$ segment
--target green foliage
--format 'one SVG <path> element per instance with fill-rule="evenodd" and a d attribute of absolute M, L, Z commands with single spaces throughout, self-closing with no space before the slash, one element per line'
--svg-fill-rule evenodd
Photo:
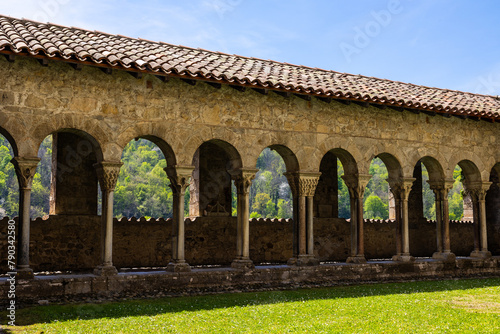
<path fill-rule="evenodd" d="M 350 197 L 348 189 L 344 181 L 341 177 L 344 173 L 343 167 L 339 159 L 337 159 L 337 167 L 338 189 L 338 212 L 339 212 L 338 216 L 341 218 L 350 219 Z"/>
<path fill-rule="evenodd" d="M 375 284 L 309 289 L 223 294 L 126 301 L 109 303 L 37 306 L 16 310 L 16 327 L 6 326 L 6 332 L 18 333 L 214 333 L 500 333 L 500 305 L 497 298 L 500 293 L 500 278 L 476 279 Z M 1 310 L 0 314 L 5 320 L 8 312 Z"/>
<path fill-rule="evenodd" d="M 122 156 L 122 162 L 125 164 L 122 166 L 115 191 L 114 206 L 114 215 L 118 217 L 124 216 L 128 218 L 135 217 L 172 217 L 172 189 L 168 186 L 169 181 L 165 172 L 166 162 L 161 150 L 153 143 L 147 140 L 139 139 L 140 140 L 130 142 L 124 149 Z M 188 193 L 184 199 L 189 201 Z"/>
<path fill-rule="evenodd" d="M 376 195 L 372 194 L 365 200 L 364 205 L 364 217 L 372 219 L 388 219 L 389 214 L 388 209 L 388 204 L 386 204 Z"/>
<path fill-rule="evenodd" d="M 265 148 L 258 158 L 256 166 L 260 169 L 252 183 L 250 190 L 250 207 L 252 210 L 250 217 L 255 218 L 260 217 L 271 218 L 292 218 L 293 212 L 293 204 L 291 192 L 286 177 L 282 174 L 286 172 L 286 167 L 284 162 L 280 155 L 275 151 Z"/>

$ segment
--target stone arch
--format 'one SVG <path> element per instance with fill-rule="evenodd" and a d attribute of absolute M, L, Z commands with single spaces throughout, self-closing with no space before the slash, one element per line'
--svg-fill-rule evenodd
<path fill-rule="evenodd" d="M 4 136 L 7 140 L 12 148 L 14 156 L 18 156 L 19 153 L 17 144 L 15 140 L 8 131 L 1 127 L 0 128 L 0 135 Z"/>
<path fill-rule="evenodd" d="M 231 180 L 233 174 L 242 168 L 242 159 L 237 149 L 231 144 L 226 141 L 219 139 L 211 139 L 201 144 L 195 152 L 192 160 L 192 164 L 195 168 L 192 175 L 192 180 L 190 190 L 190 216 L 203 216 L 213 214 L 231 216 L 232 201 Z"/>
<path fill-rule="evenodd" d="M 344 173 L 347 175 L 357 175 L 358 173 L 358 165 L 356 161 L 351 153 L 344 149 L 340 148 L 335 148 L 328 151 L 333 154 L 338 157 L 338 158 L 341 162 L 344 168 Z"/>
<path fill-rule="evenodd" d="M 92 215 L 96 215 L 98 208 L 98 188 L 97 173 L 94 164 L 104 161 L 104 155 L 100 143 L 91 133 L 74 128 L 59 128 L 47 135 L 52 135 L 52 148 L 53 146 L 51 194 L 50 214 Z M 44 138 L 43 137 L 38 146 L 40 146 Z M 77 187 L 78 191 L 74 191 Z"/>
<path fill-rule="evenodd" d="M 42 142 L 48 135 L 61 132 L 74 133 L 90 141 L 95 148 L 99 148 L 100 154 L 100 160 L 119 160 L 122 151 L 112 149 L 108 146 L 110 145 L 109 134 L 116 132 L 106 128 L 102 125 L 106 123 L 91 119 L 85 119 L 80 123 L 75 117 L 63 115 L 54 120 L 41 123 L 32 131 L 33 140 L 35 144 L 34 151 L 35 156 Z"/>
<path fill-rule="evenodd" d="M 471 184 L 469 183 L 481 182 L 481 173 L 479 169 L 475 163 L 469 160 L 462 160 L 457 163 L 462 170 L 462 172 L 465 178 L 464 183 L 464 185 Z"/>
<path fill-rule="evenodd" d="M 441 164 L 436 158 L 429 156 L 425 156 L 418 160 L 423 163 L 429 174 L 429 181 L 434 182 L 443 182 L 445 177 L 445 173 L 443 168 Z M 419 162 L 417 161 L 414 166 Z"/>
<path fill-rule="evenodd" d="M 388 177 L 391 179 L 395 179 L 395 180 L 399 179 L 403 177 L 403 169 L 401 164 L 399 160 L 393 155 L 389 153 L 383 153 L 378 154 L 374 157 L 376 158 L 380 158 L 382 160 L 386 167 L 388 172 Z"/>
<path fill-rule="evenodd" d="M 125 147 L 131 140 L 144 139 L 152 142 L 160 148 L 165 158 L 168 167 L 169 166 L 174 166 L 178 163 L 177 162 L 176 156 L 171 146 L 163 139 L 155 135 L 140 135 L 129 138 L 129 139 L 126 143 L 124 147 L 123 145 L 122 152 Z"/>
<path fill-rule="evenodd" d="M 299 162 L 296 156 L 292 150 L 291 150 L 286 146 L 278 144 L 275 144 L 268 146 L 270 149 L 276 151 L 282 157 L 284 161 L 286 166 L 287 172 L 296 172 L 300 170 Z"/>

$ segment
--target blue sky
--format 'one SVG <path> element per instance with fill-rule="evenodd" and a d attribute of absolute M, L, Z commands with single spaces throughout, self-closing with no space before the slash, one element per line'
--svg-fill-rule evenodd
<path fill-rule="evenodd" d="M 124 35 L 223 52 L 279 61 L 430 86 L 500 96 L 500 2 L 496 0 L 467 1 L 463 0 L 285 0 L 145 0 L 141 1 L 95 0 L 20 0 L 22 1 L 0 1 L 0 14 Z"/>

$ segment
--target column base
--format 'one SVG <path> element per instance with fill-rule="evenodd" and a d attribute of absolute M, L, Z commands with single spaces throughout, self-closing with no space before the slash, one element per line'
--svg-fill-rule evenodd
<path fill-rule="evenodd" d="M 252 260 L 248 259 L 236 259 L 231 263 L 231 267 L 235 269 L 244 270 L 250 270 L 255 268 L 255 266 Z"/>
<path fill-rule="evenodd" d="M 180 262 L 170 262 L 167 266 L 166 271 L 171 272 L 190 272 L 191 270 L 191 266 L 187 263 L 184 261 Z"/>
<path fill-rule="evenodd" d="M 99 276 L 113 276 L 118 274 L 116 267 L 112 266 L 99 266 L 94 269 L 94 275 Z"/>
<path fill-rule="evenodd" d="M 490 258 L 492 256 L 491 252 L 487 251 L 476 251 L 476 250 L 471 252 L 470 257 L 475 258 L 479 258 L 483 259 Z"/>
<path fill-rule="evenodd" d="M 296 264 L 298 266 L 315 266 L 319 265 L 319 260 L 312 255 L 299 255 L 297 259 Z"/>
<path fill-rule="evenodd" d="M 454 262 L 456 259 L 456 257 L 454 253 L 450 252 L 435 252 L 432 256 L 433 259 L 445 262 Z"/>
<path fill-rule="evenodd" d="M 402 254 L 394 255 L 392 258 L 393 261 L 400 262 L 414 262 L 415 260 L 415 258 L 408 253 L 404 253 Z"/>
<path fill-rule="evenodd" d="M 355 255 L 357 256 L 352 256 L 347 258 L 346 263 L 350 263 L 361 264 L 367 263 L 367 261 L 364 255 Z"/>
<path fill-rule="evenodd" d="M 16 269 L 16 279 L 34 279 L 34 274 L 32 269 L 28 267 L 29 268 L 20 268 Z"/>
<path fill-rule="evenodd" d="M 297 264 L 297 258 L 295 257 L 293 257 L 289 259 L 288 258 L 287 265 L 292 266 L 298 265 Z"/>

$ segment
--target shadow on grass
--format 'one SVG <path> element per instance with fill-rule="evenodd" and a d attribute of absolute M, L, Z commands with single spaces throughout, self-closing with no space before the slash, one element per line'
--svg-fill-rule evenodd
<path fill-rule="evenodd" d="M 240 307 L 300 301 L 348 298 L 360 298 L 368 296 L 380 296 L 387 295 L 447 291 L 500 286 L 500 278 L 489 278 L 487 279 L 476 279 L 410 282 L 401 283 L 367 284 L 362 285 L 277 291 L 261 292 L 231 293 L 214 295 L 179 297 L 170 297 L 158 299 L 134 300 L 96 304 L 54 305 L 33 307 L 18 310 L 16 316 L 16 326 L 26 326 L 41 323 L 49 323 L 57 321 L 84 320 L 107 318 L 118 318 L 134 316 L 153 316 L 166 313 L 187 312 L 192 312 L 222 308 Z M 6 312 L 0 312 L 1 318 L 6 319 Z M 9 330 L 4 329 L 5 333 L 17 333 Z"/>

